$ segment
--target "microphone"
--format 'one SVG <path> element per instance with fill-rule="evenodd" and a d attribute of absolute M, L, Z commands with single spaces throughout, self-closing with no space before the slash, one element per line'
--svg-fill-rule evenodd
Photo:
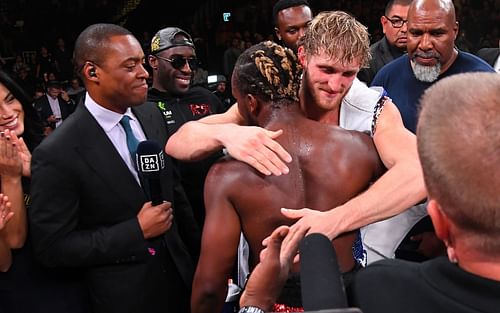
<path fill-rule="evenodd" d="M 143 187 L 149 195 L 153 205 L 158 205 L 164 202 L 161 190 L 161 185 L 160 176 L 161 170 L 165 168 L 165 160 L 163 150 L 159 143 L 154 140 L 146 140 L 139 143 L 137 147 L 136 160 L 137 169 L 140 175 L 143 179 Z"/>
<path fill-rule="evenodd" d="M 328 309 L 347 308 L 347 300 L 335 251 L 331 241 L 324 235 L 318 233 L 314 233 L 305 237 L 301 242 L 299 246 L 300 260 L 300 272 L 302 299 L 302 304 L 305 311 L 322 310 Z"/>

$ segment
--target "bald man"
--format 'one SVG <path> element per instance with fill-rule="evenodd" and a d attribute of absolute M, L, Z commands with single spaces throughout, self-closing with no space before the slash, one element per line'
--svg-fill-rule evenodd
<path fill-rule="evenodd" d="M 415 134 L 419 107 L 418 101 L 426 89 L 442 78 L 465 72 L 494 72 L 493 68 L 474 55 L 458 50 L 454 44 L 459 28 L 456 18 L 454 5 L 451 0 L 414 0 L 411 4 L 408 11 L 407 54 L 384 66 L 377 74 L 372 82 L 372 86 L 381 86 L 385 89 L 400 111 L 405 127 Z M 370 262 L 380 259 L 394 257 L 397 246 L 414 225 L 418 224 L 427 214 L 424 205 L 416 206 L 393 218 L 374 225 L 364 234 L 365 244 L 369 247 L 374 247 L 378 253 L 373 253 L 368 248 L 368 258 Z M 420 258 L 431 257 L 438 253 L 439 247 L 432 240 L 420 244 L 415 254 L 413 250 L 415 245 L 408 241 L 403 244 L 410 250 L 405 253 L 413 258 Z M 432 238 L 432 227 L 429 221 L 420 223 L 424 227 L 414 232 L 419 233 L 426 232 L 425 236 L 421 234 L 413 238 L 424 239 Z M 378 241 L 372 244 L 372 239 L 377 238 L 376 234 L 391 233 L 397 239 L 386 243 Z M 435 248 L 425 250 L 426 245 Z"/>
<path fill-rule="evenodd" d="M 498 236 L 500 229 L 498 218 L 500 211 L 500 195 L 498 191 L 500 187 L 500 152 L 498 146 L 500 130 L 500 99 L 497 94 L 500 89 L 500 76 L 492 73 L 467 73 L 453 76 L 442 80 L 425 92 L 422 101 L 422 109 L 417 129 L 418 149 L 429 197 L 428 209 L 438 237 L 446 244 L 447 256 L 419 264 L 401 261 L 382 261 L 367 267 L 355 280 L 354 289 L 356 303 L 364 313 L 393 312 L 461 313 L 478 312 L 489 313 L 498 312 L 500 305 L 500 243 Z"/>
<path fill-rule="evenodd" d="M 455 9 L 452 0 L 414 0 L 410 6 L 408 13 L 408 25 L 407 46 L 408 54 L 401 57 L 381 69 L 374 78 L 371 86 L 380 86 L 384 87 L 400 111 L 402 116 L 405 127 L 415 133 L 418 113 L 418 101 L 425 90 L 437 81 L 445 77 L 464 72 L 494 72 L 493 68 L 476 56 L 459 50 L 454 44 L 458 34 L 459 26 L 455 13 Z"/>

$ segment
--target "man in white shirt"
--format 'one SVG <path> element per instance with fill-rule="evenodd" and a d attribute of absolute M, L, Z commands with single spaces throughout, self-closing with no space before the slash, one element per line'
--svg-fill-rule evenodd
<path fill-rule="evenodd" d="M 63 120 L 67 118 L 75 109 L 75 104 L 73 100 L 71 100 L 66 91 L 63 90 L 60 81 L 50 80 L 47 84 L 46 94 L 36 100 L 34 104 L 40 118 L 44 125 L 54 129 L 60 126 Z"/>

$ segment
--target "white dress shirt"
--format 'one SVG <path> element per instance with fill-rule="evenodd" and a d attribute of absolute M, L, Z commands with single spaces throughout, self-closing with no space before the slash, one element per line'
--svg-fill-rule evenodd
<path fill-rule="evenodd" d="M 60 107 L 59 102 L 57 97 L 55 98 L 50 97 L 52 96 L 47 95 L 48 101 L 54 116 L 58 119 L 55 124 L 56 128 L 60 126 L 62 122 L 62 116 Z"/>
<path fill-rule="evenodd" d="M 137 181 L 140 186 L 140 180 L 136 169 L 134 165 L 135 162 L 130 155 L 127 144 L 125 131 L 119 122 L 124 115 L 130 116 L 130 123 L 132 131 L 139 142 L 146 140 L 146 137 L 142 129 L 138 120 L 129 107 L 125 113 L 125 114 L 120 114 L 107 109 L 99 105 L 92 99 L 88 93 L 86 93 L 85 102 L 85 106 L 105 132 Z"/>

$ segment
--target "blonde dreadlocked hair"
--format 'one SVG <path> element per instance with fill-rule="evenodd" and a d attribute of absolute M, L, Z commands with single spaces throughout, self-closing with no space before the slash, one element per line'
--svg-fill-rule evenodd
<path fill-rule="evenodd" d="M 255 95 L 263 97 L 268 100 L 276 101 L 282 99 L 288 99 L 294 101 L 298 101 L 298 94 L 302 69 L 295 55 L 292 50 L 283 47 L 271 41 L 265 41 L 251 47 L 242 53 L 237 60 L 234 70 L 234 82 L 236 86 L 242 93 Z"/>
<path fill-rule="evenodd" d="M 366 67 L 371 58 L 369 34 L 366 27 L 346 12 L 340 11 L 329 11 L 320 13 L 312 20 L 310 26 L 298 44 L 303 46 L 306 57 L 324 53 L 332 59 L 338 61 L 342 64 L 347 64 L 355 61 L 359 61 L 362 67 Z"/>

